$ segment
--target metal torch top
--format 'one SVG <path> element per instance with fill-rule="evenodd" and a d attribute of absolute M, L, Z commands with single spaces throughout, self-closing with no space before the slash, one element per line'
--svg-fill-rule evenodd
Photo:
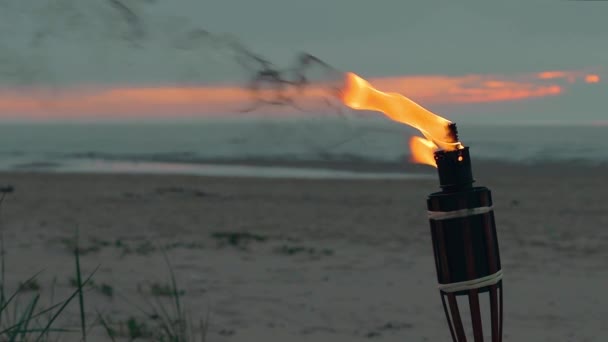
<path fill-rule="evenodd" d="M 434 157 L 436 162 L 439 176 L 440 186 L 444 192 L 452 192 L 465 190 L 471 188 L 474 181 L 472 173 L 471 161 L 468 146 L 460 149 L 449 151 L 439 150 L 434 153 Z"/>

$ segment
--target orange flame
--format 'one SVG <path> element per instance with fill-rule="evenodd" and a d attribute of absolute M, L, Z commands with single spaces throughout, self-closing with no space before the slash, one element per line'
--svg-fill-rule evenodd
<path fill-rule="evenodd" d="M 436 163 L 433 153 L 437 150 L 437 146 L 431 141 L 421 137 L 417 136 L 413 136 L 410 140 L 410 150 L 412 151 L 412 155 L 411 162 L 429 165 L 436 167 Z"/>
<path fill-rule="evenodd" d="M 425 138 L 415 136 L 410 142 L 413 161 L 420 163 L 436 166 L 432 153 L 437 149 L 453 150 L 462 148 L 461 143 L 457 141 L 449 127 L 450 121 L 427 110 L 408 98 L 397 93 L 384 93 L 372 87 L 370 83 L 353 73 L 347 73 L 344 88 L 342 94 L 342 100 L 344 104 L 353 109 L 378 111 L 382 112 L 392 120 L 409 125 L 421 131 Z"/>

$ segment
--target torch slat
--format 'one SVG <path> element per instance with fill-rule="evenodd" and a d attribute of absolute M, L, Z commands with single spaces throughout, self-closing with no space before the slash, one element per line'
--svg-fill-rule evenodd
<path fill-rule="evenodd" d="M 441 253 L 439 252 L 446 249 L 446 243 L 444 235 L 444 230 L 440 228 L 442 228 L 442 223 L 438 222 L 436 225 L 437 230 L 436 228 L 433 232 L 437 239 L 437 246 L 436 250 L 438 251 L 439 261 L 440 262 L 435 265 L 439 266 L 438 271 L 438 277 L 440 271 L 441 273 L 439 280 L 441 282 L 442 279 L 451 279 L 451 276 L 449 272 L 448 261 L 448 257 L 446 253 Z"/>
<path fill-rule="evenodd" d="M 483 342 L 483 331 L 479 301 L 478 292 L 477 290 L 470 290 L 469 296 L 469 303 L 473 328 L 474 340 L 476 342 Z"/>
<path fill-rule="evenodd" d="M 503 292 L 502 281 L 498 284 L 499 296 L 499 336 L 502 341 L 503 329 Z"/>
<path fill-rule="evenodd" d="M 476 267 L 476 261 L 473 243 L 474 238 L 472 233 L 471 220 L 464 219 L 462 226 L 466 256 L 466 264 L 467 274 L 469 278 L 474 278 L 477 276 Z M 469 290 L 468 298 L 469 296 L 469 304 L 473 328 L 474 342 L 483 342 L 483 332 L 478 293 L 478 289 Z M 460 199 L 460 207 L 466 207 L 467 203 Z"/>
<path fill-rule="evenodd" d="M 445 298 L 446 296 L 441 292 L 440 291 L 440 295 L 445 314 L 447 318 L 450 331 L 452 338 L 453 341 L 456 341 L 456 335 L 455 337 L 454 329 L 448 308 L 446 304 Z"/>
<path fill-rule="evenodd" d="M 457 302 L 456 297 L 454 293 L 449 293 L 445 295 L 447 295 L 452 319 L 453 319 L 457 337 L 456 341 L 461 342 L 467 342 L 466 336 L 459 311 Z"/>
<path fill-rule="evenodd" d="M 492 342 L 500 342 L 501 338 L 498 332 L 498 309 L 497 304 L 498 306 L 497 291 L 497 285 L 492 285 L 489 292 L 490 302 L 491 320 Z"/>

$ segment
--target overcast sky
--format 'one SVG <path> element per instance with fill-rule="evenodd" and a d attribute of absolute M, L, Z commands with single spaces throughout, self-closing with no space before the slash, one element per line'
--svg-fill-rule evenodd
<path fill-rule="evenodd" d="M 341 69 L 354 71 L 364 76 L 438 74 L 442 75 L 491 74 L 511 75 L 550 70 L 576 70 L 603 67 L 603 82 L 597 85 L 574 85 L 562 96 L 513 104 L 442 107 L 437 110 L 469 115 L 474 118 L 479 114 L 485 120 L 563 120 L 577 113 L 577 118 L 594 121 L 608 120 L 604 98 L 608 90 L 608 1 L 536 1 L 470 2 L 381 0 L 299 0 L 123 0 L 143 21 L 144 29 L 155 32 L 150 40 L 184 29 L 202 28 L 212 32 L 231 32 L 256 51 L 280 63 L 287 63 L 298 51 L 307 51 L 320 57 Z M 77 82 L 114 82 L 135 81 L 156 82 L 187 78 L 200 72 L 206 67 L 197 54 L 178 54 L 164 45 L 156 47 L 117 45 L 111 40 L 103 40 L 105 34 L 124 35 L 124 18 L 106 1 L 60 0 L 44 5 L 34 0 L 9 0 L 0 10 L 0 84 L 22 83 L 59 84 L 66 80 Z M 209 64 L 207 72 L 213 72 L 217 66 Z"/>
<path fill-rule="evenodd" d="M 304 49 L 320 55 L 345 68 L 377 75 L 401 73 L 439 73 L 518 72 L 557 68 L 575 68 L 608 63 L 608 2 L 548 1 L 461 2 L 433 1 L 418 2 L 393 0 L 379 1 L 346 0 L 342 1 L 313 0 L 299 1 L 272 0 L 217 0 L 206 2 L 200 13 L 195 13 L 209 30 L 235 32 L 244 39 L 279 55 L 288 54 L 295 49 Z"/>
<path fill-rule="evenodd" d="M 296 1 L 274 0 L 214 0 L 206 2 L 200 13 L 193 13 L 209 30 L 234 32 L 257 48 L 281 59 L 287 59 L 296 50 L 302 49 L 318 55 L 345 70 L 352 70 L 368 76 L 415 74 L 521 73 L 557 69 L 578 69 L 590 67 L 603 67 L 604 72 L 608 71 L 608 2 L 580 1 L 507 1 L 497 2 L 413 1 L 391 0 L 380 1 L 348 0 L 339 1 L 317 0 Z M 587 85 L 575 86 L 564 96 L 508 105 L 461 107 L 453 110 L 484 121 L 505 120 L 557 121 L 570 118 L 574 115 L 579 119 L 608 120 L 607 105 L 604 101 L 608 88 L 604 82 L 592 87 Z M 451 108 L 437 108 L 444 112 Z M 489 111 L 495 115 L 485 115 Z"/>

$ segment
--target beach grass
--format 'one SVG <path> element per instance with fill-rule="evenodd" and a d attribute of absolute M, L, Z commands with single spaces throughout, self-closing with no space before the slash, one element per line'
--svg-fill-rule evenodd
<path fill-rule="evenodd" d="M 86 342 L 90 331 L 94 329 L 103 329 L 108 341 L 125 341 L 142 340 L 164 342 L 178 342 L 205 341 L 208 328 L 208 319 L 202 320 L 196 326 L 184 308 L 181 298 L 186 292 L 179 289 L 177 280 L 168 257 L 164 254 L 165 261 L 169 269 L 170 275 L 167 283 L 151 283 L 149 294 L 141 293 L 145 306 L 143 308 L 133 304 L 134 313 L 127 313 L 127 319 L 119 320 L 95 310 L 96 314 L 92 317 L 87 313 L 86 302 L 87 288 L 91 288 L 108 297 L 113 297 L 115 292 L 113 286 L 103 283 L 98 285 L 92 280 L 99 266 L 86 276 L 82 273 L 80 253 L 76 243 L 73 252 L 75 267 L 74 276 L 70 280 L 73 290 L 67 298 L 54 303 L 54 290 L 56 279 L 51 285 L 51 305 L 43 308 L 40 303 L 42 286 L 38 281 L 39 272 L 19 283 L 17 289 L 11 292 L 6 287 L 4 241 L 0 236 L 0 341 L 14 342 L 21 341 L 32 341 L 41 342 L 62 340 L 69 333 L 69 338 Z M 73 302 L 77 302 L 78 310 L 78 326 L 60 327 L 56 324 L 61 315 L 65 313 L 68 305 Z"/>
<path fill-rule="evenodd" d="M 11 292 L 6 287 L 6 263 L 4 243 L 4 238 L 0 234 L 0 341 L 50 341 L 52 336 L 56 338 L 64 333 L 73 333 L 79 330 L 55 327 L 56 320 L 63 314 L 70 303 L 77 297 L 79 303 L 80 331 L 83 341 L 86 341 L 86 317 L 84 309 L 84 294 L 83 289 L 92 278 L 96 270 L 84 278 L 80 266 L 80 257 L 77 249 L 74 250 L 75 264 L 75 274 L 78 281 L 76 289 L 66 298 L 57 302 L 52 298 L 49 306 L 44 307 L 40 305 L 41 293 L 41 286 L 36 279 L 42 271 L 35 274 L 19 284 L 18 288 Z M 27 297 L 23 303 L 23 297 Z M 55 292 L 51 291 L 52 297 Z"/>
<path fill-rule="evenodd" d="M 164 259 L 170 273 L 168 281 L 164 283 L 157 282 L 150 284 L 150 294 L 141 293 L 145 308 L 133 304 L 134 313 L 125 313 L 127 319 L 119 319 L 103 314 L 95 308 L 95 314 L 92 318 L 86 309 L 87 288 L 92 288 L 102 295 L 112 298 L 115 294 L 114 287 L 105 283 L 97 284 L 92 280 L 100 265 L 90 273 L 84 276 L 81 266 L 81 258 L 92 250 L 80 246 L 77 230 L 73 238 L 62 242 L 70 249 L 74 260 L 74 274 L 69 279 L 69 283 L 73 289 L 65 299 L 55 302 L 55 289 L 57 282 L 56 275 L 49 287 L 50 291 L 49 305 L 43 307 L 41 299 L 43 286 L 37 277 L 44 271 L 39 271 L 18 284 L 15 290 L 10 291 L 7 285 L 5 248 L 3 235 L 0 230 L 0 341 L 13 342 L 22 342 L 26 341 L 43 342 L 70 340 L 87 341 L 92 330 L 101 329 L 107 341 L 132 341 L 137 340 L 167 342 L 181 342 L 206 341 L 209 324 L 209 315 L 196 326 L 190 315 L 186 313 L 181 298 L 186 293 L 179 289 L 174 270 L 164 248 L 159 248 L 163 253 Z M 58 326 L 59 318 L 66 314 L 68 306 L 76 300 L 78 309 L 78 323 L 67 326 Z M 3 195 L 0 199 L 0 209 L 4 200 Z"/>

